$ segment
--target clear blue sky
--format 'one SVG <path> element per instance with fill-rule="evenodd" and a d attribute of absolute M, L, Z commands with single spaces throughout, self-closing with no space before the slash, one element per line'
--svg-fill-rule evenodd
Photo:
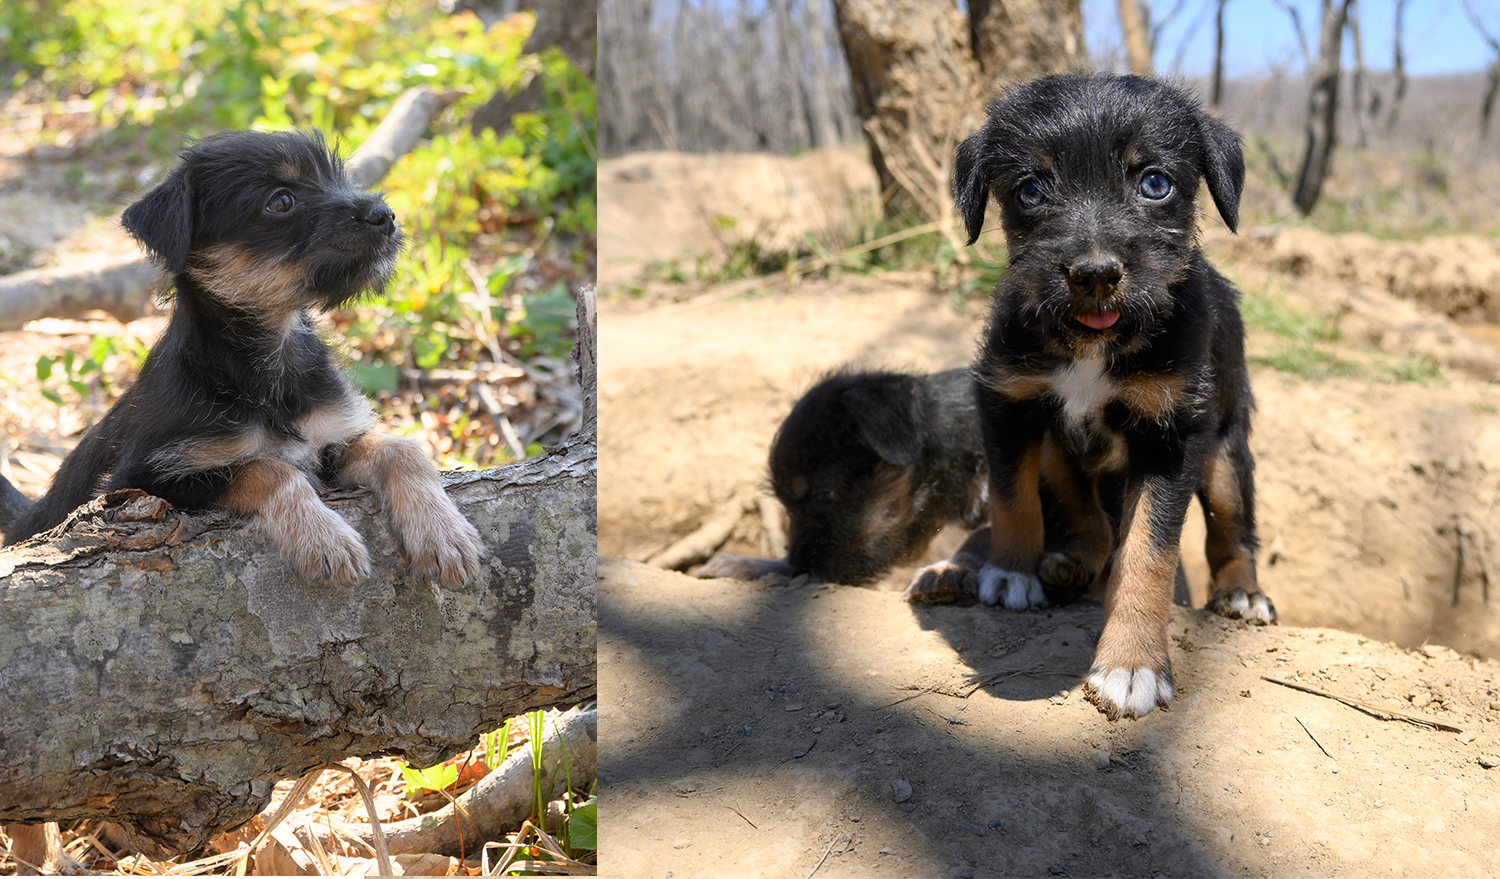
<path fill-rule="evenodd" d="M 1425 75 L 1482 70 L 1493 55 L 1465 14 L 1461 0 L 1409 0 L 1404 15 L 1404 56 L 1408 75 Z M 1232 77 L 1259 75 L 1281 64 L 1291 73 L 1303 70 L 1303 60 L 1290 16 L 1273 0 L 1229 0 L 1226 9 L 1226 74 Z M 1159 38 L 1155 60 L 1159 72 L 1171 73 L 1174 61 L 1181 55 L 1181 74 L 1206 75 L 1211 69 L 1213 45 L 1213 0 L 1188 0 Z M 1358 0 L 1366 68 L 1383 70 L 1391 68 L 1395 0 Z M 1090 48 L 1101 53 L 1109 46 L 1120 46 L 1116 0 L 1082 0 Z M 1315 53 L 1321 5 L 1320 0 L 1293 0 L 1311 48 Z M 1500 30 L 1500 0 L 1469 0 L 1492 34 Z M 1175 0 L 1151 0 L 1152 9 L 1163 15 L 1176 5 Z M 1344 60 L 1346 69 L 1353 61 L 1346 41 Z"/>

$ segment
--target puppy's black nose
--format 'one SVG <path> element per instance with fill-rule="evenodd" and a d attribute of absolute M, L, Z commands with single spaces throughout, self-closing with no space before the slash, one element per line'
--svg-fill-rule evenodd
<path fill-rule="evenodd" d="M 368 207 L 363 217 L 364 221 L 387 233 L 394 231 L 395 227 L 395 216 L 393 210 L 383 202 L 373 202 Z"/>
<path fill-rule="evenodd" d="M 1071 291 L 1076 294 L 1091 294 L 1099 296 L 1107 296 L 1115 291 L 1122 277 L 1123 269 L 1122 263 L 1115 257 L 1104 255 L 1089 255 L 1067 266 L 1066 271 L 1068 281 Z"/>

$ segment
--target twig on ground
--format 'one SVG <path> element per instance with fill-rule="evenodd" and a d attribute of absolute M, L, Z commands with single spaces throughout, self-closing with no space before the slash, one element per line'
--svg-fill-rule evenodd
<path fill-rule="evenodd" d="M 1339 702 L 1382 720 L 1397 720 L 1434 729 L 1457 733 L 1463 732 L 1462 728 L 1427 717 L 1403 713 L 1383 708 L 1348 697 L 1338 695 L 1302 684 L 1262 675 L 1262 680 Z"/>
<path fill-rule="evenodd" d="M 1324 755 L 1330 759 L 1334 759 L 1330 753 L 1326 750 L 1303 722 L 1298 718 L 1294 717 L 1294 719 Z"/>
<path fill-rule="evenodd" d="M 747 509 L 747 502 L 739 496 L 719 508 L 713 517 L 704 522 L 699 528 L 648 558 L 646 564 L 671 570 L 681 570 L 693 564 L 704 561 L 728 541 Z"/>

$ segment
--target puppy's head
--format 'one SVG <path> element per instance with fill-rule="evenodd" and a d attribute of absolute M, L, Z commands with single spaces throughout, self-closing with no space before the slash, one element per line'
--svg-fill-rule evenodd
<path fill-rule="evenodd" d="M 788 514 L 788 558 L 795 572 L 809 572 L 821 579 L 851 585 L 867 584 L 923 546 L 937 527 L 925 525 L 913 497 L 919 486 L 914 471 L 924 449 L 924 414 L 917 378 L 894 373 L 835 373 L 812 388 L 795 406 L 778 431 L 769 454 L 772 488 Z"/>
<path fill-rule="evenodd" d="M 304 307 L 334 307 L 366 291 L 386 285 L 404 241 L 393 214 L 380 195 L 364 191 L 351 184 L 342 162 L 318 133 L 242 131 L 215 135 L 191 143 L 167 178 L 125 211 L 121 222 L 159 265 L 176 275 L 179 295 L 199 290 L 235 309 L 282 320 Z"/>
<path fill-rule="evenodd" d="M 952 188 L 971 243 L 980 235 L 990 195 L 999 203 L 1011 261 L 1008 288 L 1026 299 L 1016 306 L 1043 323 L 1056 346 L 1076 354 L 1105 346 L 1127 350 L 1142 341 L 1172 306 L 1168 286 L 1183 279 L 1196 249 L 1196 192 L 1203 181 L 1228 228 L 1235 230 L 1245 167 L 1237 133 L 1207 113 L 1185 92 L 1149 78 L 1095 74 L 1046 77 L 1016 87 L 989 104 L 987 123 L 958 146 Z"/>

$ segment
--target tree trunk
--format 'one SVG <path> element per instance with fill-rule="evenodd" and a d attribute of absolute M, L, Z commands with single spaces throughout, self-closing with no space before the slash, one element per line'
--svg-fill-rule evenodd
<path fill-rule="evenodd" d="M 908 0 L 834 0 L 836 19 L 850 68 L 855 107 L 863 125 L 889 217 L 909 214 L 938 223 L 951 222 L 950 167 L 955 145 L 982 122 L 984 101 L 998 82 L 1076 68 L 1081 60 L 1083 40 L 1078 0 L 1050 3 L 1039 0 L 1003 4 L 985 0 L 970 0 L 968 21 L 955 6 Z"/>
<path fill-rule="evenodd" d="M 363 535 L 375 569 L 370 581 L 345 589 L 294 580 L 270 541 L 225 513 L 189 515 L 137 490 L 110 492 L 82 508 L 60 527 L 0 553 L 0 823 L 103 817 L 124 825 L 138 849 L 157 858 L 192 850 L 250 819 L 265 806 L 277 781 L 350 756 L 397 755 L 416 765 L 429 766 L 473 745 L 479 735 L 530 709 L 583 702 L 595 696 L 596 452 L 591 429 L 552 454 L 493 471 L 445 474 L 446 490 L 477 528 L 486 547 L 480 580 L 461 588 L 443 588 L 409 574 L 377 500 L 365 491 L 339 491 L 324 496 Z M 587 389 L 594 386 L 591 290 L 580 296 L 580 368 Z"/>
<path fill-rule="evenodd" d="M 1148 77 L 1154 72 L 1147 24 L 1138 0 L 1118 0 L 1118 12 L 1128 60 L 1132 73 Z"/>
<path fill-rule="evenodd" d="M 1223 95 L 1224 16 L 1227 0 L 1216 0 L 1215 19 L 1215 34 L 1210 103 L 1216 110 L 1221 107 Z"/>
<path fill-rule="evenodd" d="M 1407 0 L 1396 0 L 1394 13 L 1393 50 L 1393 88 L 1388 119 L 1386 129 L 1388 134 L 1394 130 L 1406 92 L 1408 82 L 1404 64 L 1403 37 L 1403 19 Z"/>
<path fill-rule="evenodd" d="M 1318 58 L 1315 69 L 1311 70 L 1307 130 L 1307 145 L 1293 200 L 1299 212 L 1305 216 L 1310 214 L 1318 199 L 1330 167 L 1336 140 L 1336 117 L 1342 37 L 1350 0 L 1323 0 Z"/>

